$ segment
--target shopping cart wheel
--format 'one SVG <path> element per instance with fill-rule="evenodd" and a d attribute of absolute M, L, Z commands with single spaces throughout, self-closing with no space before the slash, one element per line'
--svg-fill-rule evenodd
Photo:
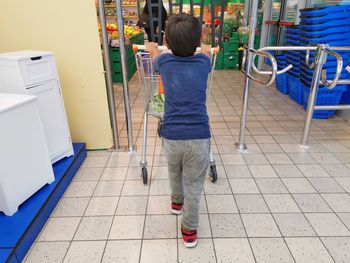
<path fill-rule="evenodd" d="M 161 131 L 163 126 L 163 122 L 160 120 L 158 121 L 158 125 L 157 132 L 159 137 L 161 137 Z"/>
<path fill-rule="evenodd" d="M 146 167 L 142 167 L 142 176 L 143 182 L 146 186 L 148 180 L 148 176 L 147 169 Z"/>
<path fill-rule="evenodd" d="M 211 165 L 210 168 L 209 176 L 212 182 L 215 183 L 217 180 L 217 174 L 216 165 Z"/>

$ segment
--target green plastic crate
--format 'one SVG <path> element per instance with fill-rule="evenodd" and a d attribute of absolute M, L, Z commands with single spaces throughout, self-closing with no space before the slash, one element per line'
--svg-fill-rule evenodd
<path fill-rule="evenodd" d="M 223 60 L 223 69 L 238 69 L 239 65 L 239 56 L 238 52 L 232 52 L 228 53 L 224 53 Z"/>
<path fill-rule="evenodd" d="M 239 44 L 239 42 L 237 41 L 233 42 L 223 42 L 223 49 L 225 53 L 232 52 L 238 52 Z"/>
<path fill-rule="evenodd" d="M 113 72 L 112 75 L 112 81 L 115 82 L 123 82 L 122 72 Z M 128 72 L 128 81 L 132 78 L 135 72 L 129 71 Z"/>
<path fill-rule="evenodd" d="M 232 32 L 231 35 L 231 39 L 230 37 L 229 41 L 239 41 L 239 36 L 238 32 Z"/>
<path fill-rule="evenodd" d="M 220 51 L 217 55 L 216 59 L 215 70 L 222 70 L 223 68 L 223 52 L 221 49 Z"/>

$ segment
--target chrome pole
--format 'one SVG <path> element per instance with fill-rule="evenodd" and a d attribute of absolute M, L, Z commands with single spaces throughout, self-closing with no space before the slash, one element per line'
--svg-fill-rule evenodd
<path fill-rule="evenodd" d="M 311 84 L 310 91 L 306 113 L 301 143 L 302 148 L 303 147 L 307 147 L 308 139 L 311 127 L 312 119 L 315 108 L 315 104 L 319 86 L 320 82 L 322 68 L 324 63 L 326 53 L 323 51 L 325 47 L 325 45 L 321 44 L 317 46 L 317 50 L 315 53 L 315 58 L 314 60 L 316 63 L 312 80 Z"/>
<path fill-rule="evenodd" d="M 258 5 L 258 0 L 252 0 L 251 10 L 250 15 L 250 20 L 249 29 L 250 27 L 248 46 L 246 63 L 245 68 L 245 86 L 244 90 L 242 107 L 241 116 L 240 127 L 239 142 L 235 144 L 237 151 L 243 151 L 247 149 L 245 142 L 245 133 L 247 114 L 248 107 L 249 91 L 251 87 L 251 80 L 249 77 L 251 71 L 252 63 L 254 63 L 253 59 L 253 55 L 251 51 L 254 47 L 256 20 Z"/>
<path fill-rule="evenodd" d="M 128 142 L 128 149 L 129 153 L 134 151 L 133 139 L 132 128 L 132 124 L 130 104 L 128 85 L 128 76 L 127 71 L 126 54 L 124 34 L 124 26 L 122 14 L 122 4 L 121 0 L 116 0 L 116 12 L 117 16 L 118 34 L 119 44 L 121 59 L 122 70 L 123 82 L 123 93 L 124 103 L 126 118 L 126 122 Z"/>
<path fill-rule="evenodd" d="M 99 12 L 100 26 L 101 24 L 102 39 L 103 53 L 105 65 L 105 71 L 104 71 L 107 87 L 107 91 L 109 108 L 109 112 L 111 124 L 113 141 L 113 149 L 119 148 L 118 126 L 117 123 L 116 110 L 114 93 L 112 77 L 111 63 L 110 60 L 109 48 L 108 37 L 106 27 L 106 22 L 105 11 L 104 0 L 99 0 L 98 3 Z"/>

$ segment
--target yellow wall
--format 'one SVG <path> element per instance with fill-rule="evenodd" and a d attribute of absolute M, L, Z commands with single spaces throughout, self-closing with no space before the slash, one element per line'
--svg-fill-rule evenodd
<path fill-rule="evenodd" d="M 105 82 L 103 72 L 103 64 L 98 33 L 95 0 L 0 0 L 0 52 L 4 52 L 27 49 L 53 51 L 55 54 L 67 112 L 72 137 L 74 142 L 86 142 L 89 149 L 108 148 L 112 146 L 112 139 Z"/>

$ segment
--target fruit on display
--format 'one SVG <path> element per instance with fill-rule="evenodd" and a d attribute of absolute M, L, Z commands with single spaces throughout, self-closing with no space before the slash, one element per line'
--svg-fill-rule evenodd
<path fill-rule="evenodd" d="M 142 30 L 138 27 L 131 26 L 125 25 L 124 28 L 124 35 L 126 39 L 130 38 L 138 34 L 142 33 Z M 113 23 L 108 23 L 106 26 L 107 31 L 110 37 L 110 39 L 118 39 L 118 29 L 117 24 Z M 99 30 L 101 30 L 101 27 L 99 23 Z"/>

